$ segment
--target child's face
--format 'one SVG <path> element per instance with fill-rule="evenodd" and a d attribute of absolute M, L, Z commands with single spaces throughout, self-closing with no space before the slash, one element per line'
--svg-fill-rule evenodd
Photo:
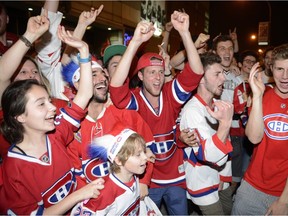
<path fill-rule="evenodd" d="M 137 175 L 143 174 L 146 168 L 147 158 L 146 154 L 142 145 L 142 143 L 135 143 L 135 153 L 129 157 L 124 166 L 124 167 L 128 173 L 129 172 L 132 174 L 139 174 Z"/>
<path fill-rule="evenodd" d="M 25 113 L 24 113 L 17 117 L 18 121 L 22 122 L 24 127 L 26 131 L 40 131 L 47 132 L 52 130 L 55 128 L 54 121 L 55 114 L 56 108 L 50 101 L 50 98 L 47 92 L 43 87 L 37 86 L 35 85 L 28 91 L 26 95 L 27 99 L 26 109 Z"/>

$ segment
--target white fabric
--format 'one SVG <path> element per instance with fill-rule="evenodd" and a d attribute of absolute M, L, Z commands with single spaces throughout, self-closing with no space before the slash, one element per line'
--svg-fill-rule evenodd
<path fill-rule="evenodd" d="M 42 72 L 46 77 L 49 81 L 51 86 L 51 92 L 53 97 L 65 100 L 69 99 L 63 94 L 64 90 L 64 87 L 66 84 L 62 77 L 61 70 L 61 60 L 60 62 L 61 54 L 61 41 L 57 35 L 57 29 L 61 22 L 63 14 L 60 12 L 55 13 L 48 11 L 48 17 L 50 22 L 50 26 L 48 31 L 41 37 L 40 43 L 36 43 L 35 47 L 38 54 L 37 57 L 37 62 Z"/>
<path fill-rule="evenodd" d="M 140 211 L 139 215 L 142 216 L 162 216 L 162 214 L 155 203 L 154 203 L 150 197 L 147 196 L 144 198 L 145 199 L 140 201 Z"/>

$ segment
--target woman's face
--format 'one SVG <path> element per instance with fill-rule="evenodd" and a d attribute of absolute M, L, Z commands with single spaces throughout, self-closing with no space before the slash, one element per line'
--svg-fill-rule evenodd
<path fill-rule="evenodd" d="M 16 81 L 19 80 L 34 79 L 41 83 L 41 80 L 39 72 L 37 67 L 31 60 L 27 59 L 22 66 L 19 71 L 17 75 L 14 80 Z"/>
<path fill-rule="evenodd" d="M 35 85 L 26 93 L 27 103 L 25 107 L 25 112 L 17 117 L 17 120 L 22 123 L 24 128 L 26 132 L 39 131 L 37 132 L 41 131 L 45 133 L 49 131 L 51 131 L 55 129 L 54 120 L 56 111 L 56 107 L 51 103 L 51 99 L 46 91 L 43 87 Z"/>

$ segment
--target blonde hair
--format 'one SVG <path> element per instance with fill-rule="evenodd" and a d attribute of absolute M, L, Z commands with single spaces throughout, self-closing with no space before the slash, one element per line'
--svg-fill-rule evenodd
<path fill-rule="evenodd" d="M 136 147 L 140 144 L 144 151 L 146 151 L 146 147 L 145 143 L 146 143 L 142 136 L 136 133 L 132 133 L 125 142 L 121 149 L 118 153 L 117 156 L 122 165 L 124 166 L 129 157 L 133 155 L 135 153 Z M 110 169 L 111 173 L 119 173 L 120 171 L 120 166 L 114 161 L 115 162 L 111 163 Z"/>
<path fill-rule="evenodd" d="M 51 94 L 51 87 L 50 83 L 48 79 L 42 72 L 38 64 L 35 59 L 31 56 L 27 55 L 25 55 L 22 59 L 20 64 L 19 67 L 16 72 L 12 78 L 13 81 L 18 74 L 20 70 L 20 69 L 24 63 L 28 60 L 32 62 L 36 67 L 39 73 L 40 79 L 40 84 L 44 85 L 45 86 L 47 91 L 50 96 Z"/>

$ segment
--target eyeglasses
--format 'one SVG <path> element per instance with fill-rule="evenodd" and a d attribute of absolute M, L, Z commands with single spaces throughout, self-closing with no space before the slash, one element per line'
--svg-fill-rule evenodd
<path fill-rule="evenodd" d="M 253 64 L 253 65 L 257 62 L 249 59 L 246 59 L 243 61 L 249 64 Z"/>

